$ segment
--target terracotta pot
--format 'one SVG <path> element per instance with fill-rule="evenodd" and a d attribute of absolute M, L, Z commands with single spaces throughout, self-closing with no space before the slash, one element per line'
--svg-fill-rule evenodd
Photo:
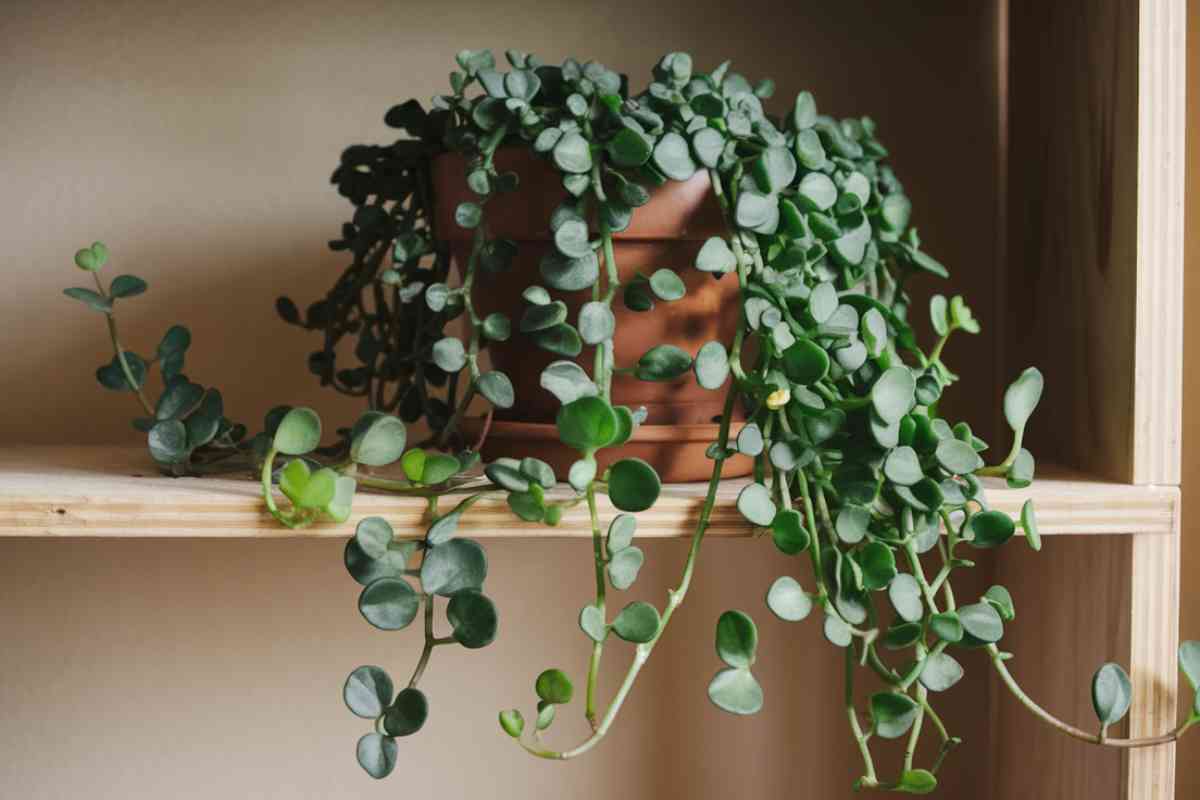
<path fill-rule="evenodd" d="M 518 248 L 512 269 L 499 275 L 480 270 L 476 274 L 475 304 L 480 317 L 499 310 L 513 319 L 514 334 L 507 343 L 489 343 L 492 365 L 510 375 L 517 399 L 513 409 L 498 411 L 483 450 L 483 458 L 534 455 L 549 462 L 561 476 L 578 455 L 558 442 L 553 425 L 560 402 L 539 384 L 543 367 L 562 357 L 536 348 L 517 328 L 526 304 L 521 295 L 528 285 L 544 283 L 538 270 L 542 257 L 554 247 L 549 230 L 550 215 L 566 195 L 557 170 L 521 147 L 499 150 L 494 161 L 501 172 L 514 171 L 521 177 L 517 193 L 496 198 L 485 213 L 490 237 L 514 240 Z M 708 340 L 731 341 L 738 323 L 738 287 L 733 275 L 718 280 L 692 267 L 700 247 L 709 237 L 726 233 L 720 210 L 710 192 L 707 174 L 701 171 L 687 182 L 670 182 L 652 192 L 650 202 L 635 211 L 630 228 L 614 236 L 614 252 L 622 283 L 639 273 L 648 276 L 662 267 L 674 268 L 688 288 L 685 298 L 669 303 L 658 301 L 652 312 L 629 312 L 617 296 L 612 307 L 617 321 L 614 348 L 616 366 L 630 366 L 656 344 L 673 344 L 694 355 Z M 703 453 L 715 438 L 725 392 L 703 390 L 690 374 L 671 382 L 645 382 L 624 374 L 613 376 L 612 403 L 647 410 L 647 419 L 626 446 L 601 451 L 601 466 L 628 455 L 646 459 L 668 483 L 701 480 L 710 476 L 712 464 Z M 465 159 L 454 153 L 435 159 L 437 231 L 450 241 L 453 257 L 461 269 L 469 258 L 472 233 L 455 225 L 453 212 L 459 203 L 476 199 L 465 183 Z M 591 292 L 551 292 L 566 303 L 573 325 L 580 305 L 591 299 Z M 753 463 L 740 456 L 725 463 L 725 476 L 748 475 Z M 591 373 L 595 349 L 586 345 L 576 361 Z M 479 420 L 464 426 L 468 439 L 479 430 Z"/>

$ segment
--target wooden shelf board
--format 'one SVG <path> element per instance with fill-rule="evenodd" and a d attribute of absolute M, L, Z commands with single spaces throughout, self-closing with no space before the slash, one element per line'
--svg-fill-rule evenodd
<path fill-rule="evenodd" d="M 345 537 L 350 525 L 321 524 L 299 531 L 284 530 L 264 510 L 256 482 L 246 478 L 172 478 L 159 475 L 145 451 L 131 447 L 41 447 L 0 448 L 0 536 L 161 537 Z M 1022 490 L 1010 490 L 998 479 L 985 480 L 991 506 L 1016 516 L 1025 500 L 1034 499 L 1042 534 L 1172 534 L 1179 507 L 1179 488 L 1105 482 L 1059 469 L 1045 468 L 1033 486 Z M 459 533 L 476 538 L 566 538 L 590 536 L 586 508 L 581 504 L 567 511 L 558 527 L 522 522 L 509 511 L 501 495 L 479 501 L 461 521 Z M 653 509 L 639 514 L 639 536 L 666 538 L 691 536 L 707 484 L 668 485 Z M 362 491 L 355 497 L 352 522 L 370 515 L 385 515 L 398 531 L 423 532 L 425 501 Z M 711 519 L 710 536 L 747 537 L 753 533 L 733 505 L 742 481 L 726 481 Z M 615 510 L 601 497 L 602 516 L 608 517 Z"/>

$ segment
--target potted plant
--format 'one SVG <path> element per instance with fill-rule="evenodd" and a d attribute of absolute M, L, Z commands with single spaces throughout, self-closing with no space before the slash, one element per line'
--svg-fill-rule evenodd
<path fill-rule="evenodd" d="M 500 493 L 523 520 L 556 525 L 565 507 L 586 503 L 591 521 L 596 593 L 582 604 L 578 623 L 592 656 L 583 691 L 589 736 L 559 749 L 540 738 L 575 692 L 571 679 L 553 667 L 535 677 L 536 714 L 502 711 L 499 724 L 527 753 L 547 759 L 574 759 L 602 741 L 688 590 L 722 479 L 749 472 L 736 504 L 749 525 L 769 531 L 774 547 L 799 559 L 797 570 L 766 587 L 766 606 L 782 620 L 799 621 L 818 611 L 825 639 L 845 653 L 848 726 L 864 761 L 857 786 L 929 793 L 945 756 L 960 742 L 942 724 L 934 701 L 964 675 L 955 651 L 980 648 L 1018 702 L 1070 736 L 1114 747 L 1138 747 L 1173 741 L 1200 718 L 1194 706 L 1180 726 L 1158 737 L 1128 741 L 1106 735 L 1130 707 L 1130 680 L 1118 664 L 1102 665 L 1091 683 L 1099 727 L 1087 732 L 1055 718 L 1026 696 L 1008 671 L 999 645 L 1016 604 L 1001 585 L 970 599 L 954 594 L 955 575 L 973 566 L 970 550 L 1001 547 L 1017 534 L 1018 522 L 989 508 L 979 475 L 1001 476 L 1016 488 L 1031 484 L 1035 464 L 1022 436 L 1043 390 L 1035 368 L 1020 374 L 1003 396 L 1012 444 L 990 463 L 970 426 L 938 415 L 939 398 L 957 378 L 941 358 L 948 337 L 980 330 L 963 298 L 935 295 L 928 310 L 937 341 L 924 349 L 910 325 L 909 279 L 947 271 L 921 248 L 910 204 L 868 117 L 836 120 L 819 114 L 813 96 L 801 92 L 778 117 L 764 110 L 772 82 L 751 83 L 724 64 L 703 74 L 685 53 L 670 53 L 657 64 L 647 89 L 632 92 L 625 78 L 595 62 L 549 65 L 512 50 L 504 72 L 488 51 L 462 51 L 447 94 L 427 113 L 412 100 L 389 111 L 386 120 L 409 135 L 395 145 L 349 147 L 332 178 L 357 210 L 332 246 L 351 254 L 352 262 L 327 295 L 302 313 L 288 298 L 276 304 L 282 318 L 326 335 L 309 366 L 324 384 L 368 399 L 368 411 L 323 449 L 320 419 L 308 408 L 276 407 L 253 438 L 224 415 L 220 394 L 184 377 L 187 329 L 173 326 L 150 358 L 126 351 L 118 336 L 114 303 L 147 288 L 133 275 L 100 282 L 108 250 L 99 242 L 76 253 L 76 264 L 95 275 L 95 288 L 66 291 L 106 315 L 115 357 L 96 374 L 103 386 L 136 393 L 152 457 L 172 474 L 203 473 L 227 464 L 256 466 L 268 510 L 285 526 L 347 521 L 358 487 L 427 498 L 430 524 L 419 538 L 399 537 L 385 518 L 363 518 L 345 547 L 345 566 L 360 584 L 359 611 L 373 626 L 394 631 L 423 620 L 424 644 L 405 687 L 376 665 L 354 669 L 343 689 L 349 710 L 374 722 L 357 747 L 359 764 L 375 778 L 394 769 L 399 738 L 419 731 L 430 709 L 419 683 L 438 645 L 484 647 L 495 637 L 498 611 L 483 591 L 488 562 L 480 544 L 455 535 L 458 522 L 482 497 Z M 702 440 L 709 488 L 682 571 L 664 606 L 614 602 L 636 579 L 645 556 L 634 543 L 638 515 L 659 499 L 662 473 L 697 459 L 693 433 Z M 717 669 L 707 693 L 730 714 L 754 714 L 764 699 L 754 675 L 758 629 L 746 613 L 730 610 L 716 621 Z M 603 703 L 595 691 L 603 649 L 619 640 L 633 648 L 617 694 Z M 873 746 L 883 739 L 904 739 L 900 773 L 877 774 Z M 700 426 L 659 449 L 645 433 L 657 425 Z M 1200 643 L 1180 648 L 1180 666 L 1194 685 L 1200 680 Z M 1030 547 L 1041 548 L 1034 508 L 1026 502 L 1018 527 Z M 853 685 L 863 674 L 880 683 L 865 709 L 855 707 Z M 922 735 L 941 743 L 933 763 L 918 767 L 913 758 Z M 146 392 L 148 371 L 157 365 L 165 388 L 153 404 Z M 410 447 L 406 423 L 427 422 L 430 437 Z M 603 493 L 621 513 L 602 520 L 596 498 Z M 451 635 L 436 635 L 436 607 L 444 604 Z M 355 363 L 342 366 L 338 347 L 353 338 Z M 477 396 L 490 406 L 482 420 L 469 417 Z M 379 471 L 398 463 L 404 478 Z M 564 478 L 570 491 L 549 493 Z"/>

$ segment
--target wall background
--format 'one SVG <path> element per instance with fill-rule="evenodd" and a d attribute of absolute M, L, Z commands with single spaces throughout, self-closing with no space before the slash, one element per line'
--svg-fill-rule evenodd
<path fill-rule="evenodd" d="M 275 402 L 313 405 L 328 419 L 351 420 L 359 406 L 318 389 L 302 366 L 315 341 L 273 318 L 272 300 L 284 292 L 303 302 L 322 293 L 343 262 L 325 248 L 350 208 L 326 183 L 342 147 L 394 138 L 381 116 L 393 102 L 440 91 L 459 47 L 520 47 L 553 61 L 568 55 L 597 58 L 640 79 L 664 51 L 687 48 L 703 66 L 733 55 L 746 75 L 775 77 L 780 105 L 805 87 L 833 114 L 872 113 L 918 211 L 923 237 L 955 272 L 955 286 L 984 307 L 993 282 L 996 177 L 989 154 L 995 152 L 995 1 L 925 0 L 919 8 L 873 2 L 682 2 L 535 3 L 315 2 L 10 0 L 0 24 L 0 272 L 3 276 L 0 445 L 39 442 L 131 442 L 129 397 L 100 392 L 91 376 L 109 348 L 101 325 L 58 293 L 79 278 L 69 259 L 76 247 L 102 237 L 114 252 L 114 266 L 147 277 L 151 293 L 129 304 L 121 320 L 126 343 L 148 350 L 170 323 L 183 322 L 194 331 L 189 373 L 224 390 L 227 410 L 253 426 Z M 0 793 L 24 798 L 153 797 L 353 798 L 411 793 L 503 797 L 817 796 L 845 797 L 853 773 L 839 716 L 825 720 L 834 737 L 808 735 L 804 699 L 809 692 L 840 691 L 840 666 L 811 623 L 794 632 L 760 611 L 762 590 L 786 567 L 767 547 L 709 544 L 700 566 L 705 593 L 690 600 L 646 672 L 612 738 L 591 757 L 568 767 L 525 759 L 495 730 L 498 707 L 530 707 L 532 676 L 548 665 L 583 671 L 586 655 L 570 611 L 585 603 L 591 561 L 577 544 L 514 542 L 493 545 L 490 587 L 505 617 L 502 638 L 475 654 L 439 649 L 428 680 L 433 712 L 424 734 L 404 743 L 397 777 L 376 785 L 360 773 L 351 751 L 364 727 L 340 705 L 340 681 L 358 663 L 382 663 L 399 675 L 410 666 L 416 638 L 373 632 L 354 613 L 355 586 L 340 567 L 339 544 L 325 541 L 30 541 L 0 540 Z M 707 644 L 715 615 L 728 606 L 754 610 L 762 630 L 767 710 L 755 720 L 731 719 L 708 706 L 703 689 L 717 665 Z M 682 543 L 650 544 L 641 595 L 660 602 L 683 557 Z M 987 342 L 955 340 L 951 354 L 966 378 L 991 379 Z M 945 796 L 967 796 L 974 771 L 962 755 Z M 1200 464 L 1200 414 L 1189 415 L 1184 458 Z M 1180 797 L 1200 783 L 1187 764 L 1200 750 L 1181 751 Z M 1185 632 L 1200 630 L 1199 604 L 1185 612 Z M 1193 226 L 1189 257 L 1200 258 L 1200 226 Z M 1187 563 L 1200 567 L 1200 548 L 1184 544 Z M 581 733 L 559 722 L 559 743 Z M 1193 158 L 1190 184 L 1200 190 L 1200 169 Z"/>

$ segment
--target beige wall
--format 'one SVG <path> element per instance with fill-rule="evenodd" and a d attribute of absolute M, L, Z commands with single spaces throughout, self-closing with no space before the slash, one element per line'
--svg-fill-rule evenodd
<path fill-rule="evenodd" d="M 131 442 L 129 398 L 100 392 L 90 374 L 108 355 L 100 323 L 58 294 L 79 277 L 69 262 L 76 246 L 104 237 L 116 266 L 147 277 L 152 291 L 128 306 L 122 321 L 128 343 L 146 349 L 172 321 L 188 323 L 196 338 L 189 374 L 224 388 L 228 410 L 253 425 L 276 401 L 316 405 L 329 420 L 347 421 L 358 407 L 319 390 L 303 369 L 312 341 L 274 319 L 271 303 L 280 292 L 311 300 L 332 280 L 342 261 L 324 248 L 349 208 L 326 183 L 342 147 L 353 142 L 391 140 L 381 115 L 392 102 L 439 91 L 461 46 L 521 47 L 551 59 L 578 54 L 642 76 L 663 51 L 689 48 L 704 65 L 732 55 L 747 74 L 775 76 L 783 99 L 812 87 L 825 110 L 874 115 L 914 198 L 924 238 L 956 272 L 955 285 L 986 306 L 995 208 L 962 202 L 995 195 L 993 2 L 923 2 L 920 7 L 872 2 L 744 2 L 402 3 L 68 2 L 8 2 L 0 26 L 0 262 L 3 266 L 0 442 Z M 377 662 L 403 674 L 412 662 L 416 637 L 375 633 L 354 612 L 355 585 L 342 573 L 338 543 L 307 541 L 6 541 L 0 548 L 0 797 L 250 797 L 305 798 L 423 795 L 505 797 L 846 796 L 853 769 L 839 711 L 810 698 L 840 693 L 840 665 L 811 622 L 798 631 L 770 620 L 760 603 L 766 584 L 788 566 L 765 544 L 709 544 L 701 563 L 699 596 L 682 611 L 609 741 L 586 760 L 567 766 L 521 758 L 495 728 L 496 709 L 529 701 L 532 676 L 550 664 L 581 674 L 587 653 L 573 611 L 587 601 L 590 555 L 581 544 L 514 542 L 492 545 L 492 581 L 504 619 L 500 642 L 483 652 L 439 652 L 427 682 L 434 709 L 427 731 L 403 745 L 398 778 L 372 785 L 353 762 L 353 743 L 364 727 L 340 707 L 339 682 L 358 663 Z M 731 719 L 708 706 L 703 688 L 716 666 L 709 643 L 714 616 L 729 605 L 752 610 L 762 625 L 767 710 L 758 719 Z M 642 595 L 660 602 L 684 554 L 679 543 L 650 545 Z M 954 343 L 964 373 L 990 378 L 987 341 Z M 960 754 L 945 797 L 965 796 L 983 749 Z"/>

